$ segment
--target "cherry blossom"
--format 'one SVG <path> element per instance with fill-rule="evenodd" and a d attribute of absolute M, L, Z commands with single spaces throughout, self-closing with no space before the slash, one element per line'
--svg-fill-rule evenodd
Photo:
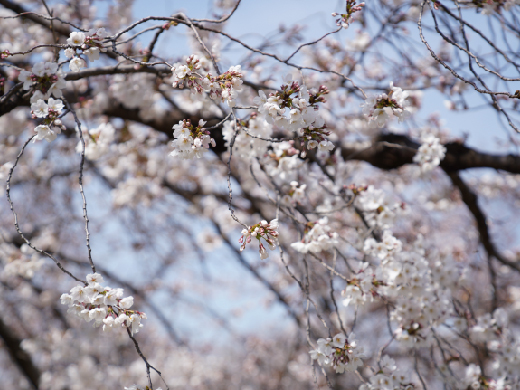
<path fill-rule="evenodd" d="M 362 106 L 364 115 L 370 122 L 374 122 L 377 127 L 382 127 L 395 117 L 401 122 L 411 116 L 412 112 L 410 107 L 410 103 L 407 99 L 409 96 L 409 92 L 394 86 L 392 81 L 390 84 L 390 92 L 387 94 L 374 95 L 368 98 Z"/>
<path fill-rule="evenodd" d="M 336 18 L 323 34 L 316 34 L 317 19 L 305 20 L 308 31 L 288 13 L 279 27 L 264 19 L 258 32 L 247 2 L 216 0 L 202 20 L 190 10 L 173 9 L 161 15 L 136 15 L 133 0 L 123 0 L 95 8 L 88 2 L 3 1 L 0 7 L 0 68 L 0 177 L 8 204 L 0 210 L 0 300 L 4 309 L 1 322 L 7 356 L 18 369 L 0 368 L 6 386 L 25 388 L 122 388 L 124 383 L 149 383 L 127 387 L 131 390 L 156 388 L 156 379 L 171 387 L 224 389 L 239 382 L 242 388 L 357 387 L 361 390 L 408 390 L 419 388 L 510 390 L 518 388 L 520 367 L 518 260 L 514 213 L 520 197 L 517 139 L 517 32 L 518 0 L 482 0 L 452 5 L 437 1 L 380 0 L 369 4 L 346 0 L 343 10 L 312 4 Z M 258 241 L 258 257 L 244 250 L 254 239 Z M 495 133 L 491 113 L 496 114 L 505 131 Z M 144 330 L 142 306 L 152 318 Z M 246 20 L 243 34 L 232 27 Z M 242 327 L 254 318 L 253 332 Z M 273 249 L 277 258 L 266 261 Z"/>
<path fill-rule="evenodd" d="M 440 144 L 440 139 L 425 131 L 421 136 L 421 145 L 417 153 L 414 157 L 414 161 L 420 164 L 422 173 L 426 173 L 429 172 L 435 167 L 440 165 L 440 161 L 445 157 L 446 148 Z"/>
<path fill-rule="evenodd" d="M 320 366 L 329 366 L 335 368 L 336 373 L 343 374 L 345 371 L 350 372 L 354 372 L 358 367 L 363 365 L 364 349 L 357 346 L 354 333 L 350 333 L 348 337 L 342 334 L 338 334 L 332 338 L 321 338 L 317 340 L 318 347 L 310 352 L 312 360 L 316 360 Z"/>
<path fill-rule="evenodd" d="M 134 300 L 132 296 L 122 298 L 124 293 L 122 289 L 118 289 L 114 290 L 109 287 L 101 287 L 103 279 L 99 273 L 87 274 L 88 286 L 77 285 L 70 290 L 70 294 L 65 293 L 61 295 L 61 303 L 69 306 L 68 312 L 76 315 L 88 322 L 94 320 L 94 326 L 99 327 L 103 323 L 103 330 L 109 330 L 116 326 L 129 327 L 132 334 L 137 333 L 142 326 L 141 320 L 146 318 L 146 314 L 135 310 L 130 310 Z"/>
<path fill-rule="evenodd" d="M 256 238 L 259 242 L 259 247 L 260 257 L 262 260 L 268 258 L 269 254 L 261 241 L 263 239 L 268 245 L 269 249 L 273 250 L 276 248 L 278 237 L 278 229 L 279 225 L 277 219 L 272 219 L 269 223 L 264 220 L 259 223 L 242 230 L 242 235 L 239 241 L 241 244 L 240 251 L 245 250 L 246 244 L 250 243 L 252 238 Z"/>

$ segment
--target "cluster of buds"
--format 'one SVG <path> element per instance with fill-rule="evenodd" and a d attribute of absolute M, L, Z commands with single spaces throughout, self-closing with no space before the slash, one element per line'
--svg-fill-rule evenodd
<path fill-rule="evenodd" d="M 347 186 L 346 185 L 343 187 L 346 191 L 346 189 L 351 190 L 353 194 L 357 196 L 358 195 L 362 194 L 363 192 L 367 190 L 368 186 L 366 185 L 359 185 L 351 184 Z"/>
<path fill-rule="evenodd" d="M 280 87 L 280 90 L 275 93 L 270 93 L 270 97 L 274 97 L 278 104 L 278 108 L 281 109 L 289 108 L 290 109 L 299 109 L 304 108 L 310 105 L 308 101 L 310 98 L 310 94 L 306 90 L 306 86 L 300 86 L 298 81 L 292 81 L 290 85 L 289 84 L 285 84 Z M 298 93 L 302 89 L 302 96 L 292 96 Z M 307 100 L 304 98 L 308 96 Z"/>
<path fill-rule="evenodd" d="M 5 59 L 7 58 L 12 54 L 8 51 L 10 50 L 2 50 L 4 51 L 0 51 L 0 59 Z"/>
<path fill-rule="evenodd" d="M 23 89 L 28 90 L 32 87 L 35 91 L 31 99 L 31 104 L 41 99 L 46 100 L 52 95 L 57 98 L 62 97 L 62 89 L 64 89 L 66 85 L 64 78 L 58 70 L 58 64 L 51 62 L 39 62 L 32 67 L 32 71 L 21 71 L 18 78 L 23 84 Z"/>
<path fill-rule="evenodd" d="M 339 14 L 335 12 L 331 14 L 333 17 L 340 16 L 336 21 L 336 25 L 341 26 L 346 29 L 348 28 L 354 13 L 362 10 L 365 4 L 364 2 L 356 5 L 356 0 L 346 0 L 346 13 Z"/>
<path fill-rule="evenodd" d="M 104 28 L 100 28 L 96 30 L 92 30 L 87 34 L 80 32 L 72 32 L 67 40 L 67 42 L 70 47 L 65 50 L 65 54 L 67 58 L 71 59 L 69 66 L 71 71 L 76 72 L 85 67 L 85 61 L 79 57 L 77 50 L 79 50 L 81 54 L 86 54 L 91 62 L 99 59 L 99 53 L 106 51 L 102 44 L 103 39 L 106 38 L 107 34 Z"/>
<path fill-rule="evenodd" d="M 282 119 L 286 109 L 290 109 L 289 116 L 289 123 L 292 124 L 301 119 L 302 111 L 311 106 L 311 94 L 304 85 L 301 87 L 298 81 L 293 81 L 289 84 L 285 84 L 281 85 L 280 90 L 275 92 L 271 92 L 267 98 L 263 91 L 259 91 L 259 96 L 254 99 L 254 103 L 259 105 L 259 111 L 263 114 L 267 114 L 267 118 L 271 123 Z M 312 108 L 317 109 L 316 103 L 325 101 L 324 98 L 315 94 L 313 98 Z"/>
<path fill-rule="evenodd" d="M 209 92 L 210 98 L 215 99 L 220 96 L 222 100 L 226 100 L 228 105 L 233 108 L 236 104 L 236 99 L 238 96 L 237 91 L 241 90 L 243 81 L 242 80 L 241 65 L 233 66 L 227 71 L 216 78 L 212 78 L 210 72 L 202 81 L 204 86 Z M 216 82 L 218 86 L 214 86 Z"/>
<path fill-rule="evenodd" d="M 87 275 L 88 286 L 79 285 L 71 289 L 69 294 L 65 293 L 61 295 L 61 303 L 69 306 L 68 312 L 76 315 L 88 322 L 94 319 L 94 326 L 97 327 L 103 324 L 103 330 L 108 330 L 116 326 L 130 328 L 132 334 L 137 333 L 142 326 L 141 319 L 147 318 L 145 313 L 134 310 L 130 310 L 134 300 L 132 296 L 123 298 L 124 293 L 123 289 L 113 289 L 109 287 L 103 287 L 99 284 L 103 282 L 102 276 L 97 273 Z"/>
<path fill-rule="evenodd" d="M 362 358 L 364 357 L 363 348 L 356 348 L 356 342 L 354 339 L 354 335 L 352 332 L 347 339 L 344 334 L 338 334 L 332 338 L 321 338 L 317 340 L 318 347 L 316 349 L 309 352 L 312 359 L 317 361 L 320 366 L 331 367 L 335 367 L 336 373 L 353 372 L 360 366 L 363 366 Z"/>
<path fill-rule="evenodd" d="M 62 130 L 65 130 L 65 126 L 62 125 L 61 119 L 59 119 L 63 108 L 64 107 L 62 101 L 49 98 L 47 103 L 41 99 L 31 105 L 32 119 L 40 118 L 44 118 L 41 124 L 35 128 L 36 136 L 33 141 L 45 139 L 49 142 L 52 142 Z"/>
<path fill-rule="evenodd" d="M 215 147 L 216 145 L 215 140 L 210 137 L 210 131 L 203 128 L 206 122 L 201 119 L 196 127 L 194 126 L 189 119 L 180 121 L 178 124 L 173 126 L 175 139 L 172 143 L 174 150 L 169 154 L 174 157 L 179 156 L 184 159 L 190 159 L 194 157 L 201 158 L 204 152 L 208 150 L 210 146 Z"/>
<path fill-rule="evenodd" d="M 324 85 L 321 85 L 318 89 L 317 91 L 311 89 L 309 92 L 309 105 L 313 107 L 317 108 L 317 103 L 323 103 L 327 102 L 323 95 L 326 95 L 330 93 L 329 89 Z"/>
<path fill-rule="evenodd" d="M 252 237 L 256 238 L 259 242 L 259 250 L 261 259 L 265 259 L 269 257 L 269 254 L 266 250 L 261 241 L 261 238 L 265 240 L 271 250 L 273 250 L 276 248 L 277 238 L 279 234 L 277 230 L 279 226 L 278 220 L 274 219 L 269 223 L 264 220 L 257 224 L 251 226 L 247 229 L 243 229 L 241 238 L 238 240 L 241 245 L 240 251 L 244 250 L 247 244 L 251 242 Z"/>
<path fill-rule="evenodd" d="M 174 64 L 172 68 L 173 76 L 173 87 L 185 88 L 185 86 L 191 90 L 201 94 L 204 92 L 208 93 L 210 98 L 214 100 L 220 98 L 224 102 L 225 100 L 230 108 L 236 106 L 236 99 L 238 95 L 237 91 L 241 90 L 243 81 L 242 80 L 241 65 L 231 66 L 229 70 L 216 77 L 209 72 L 204 75 L 201 71 L 202 65 L 197 56 L 191 55 L 186 60 L 186 65 L 179 63 Z"/>
<path fill-rule="evenodd" d="M 170 29 L 170 27 L 175 26 L 179 25 L 178 24 L 178 23 L 174 21 L 170 21 L 168 22 L 167 22 L 162 25 L 162 29 L 166 30 L 166 31 Z"/>

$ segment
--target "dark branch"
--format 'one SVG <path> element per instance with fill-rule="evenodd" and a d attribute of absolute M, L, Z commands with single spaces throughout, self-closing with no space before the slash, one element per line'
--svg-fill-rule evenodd
<path fill-rule="evenodd" d="M 69 26 L 65 25 L 61 25 L 57 23 L 52 23 L 48 20 L 26 10 L 20 5 L 8 0 L 0 0 L 0 5 L 1 5 L 17 14 L 22 15 L 23 13 L 23 17 L 28 19 L 35 23 L 39 24 L 47 28 L 52 31 L 58 32 L 60 34 L 68 37 L 71 31 Z"/>
<path fill-rule="evenodd" d="M 17 337 L 6 325 L 0 316 L 0 338 L 2 338 L 4 345 L 11 357 L 14 363 L 19 367 L 23 374 L 31 384 L 33 388 L 37 390 L 39 388 L 40 372 L 37 367 L 33 365 L 31 357 L 21 346 L 22 339 Z"/>
<path fill-rule="evenodd" d="M 450 178 L 454 186 L 456 186 L 459 190 L 463 201 L 467 206 L 472 215 L 474 216 L 477 224 L 477 228 L 479 235 L 479 240 L 489 255 L 496 258 L 501 263 L 506 265 L 515 270 L 520 272 L 520 265 L 504 258 L 498 251 L 490 236 L 486 217 L 478 204 L 478 197 L 471 189 L 461 178 L 458 172 L 446 172 Z"/>
<path fill-rule="evenodd" d="M 413 158 L 417 152 L 419 145 L 410 138 L 404 135 L 388 134 L 384 134 L 377 137 L 369 148 L 342 147 L 341 151 L 342 157 L 346 160 L 353 160 L 364 161 L 374 166 L 384 170 L 389 170 L 398 168 L 406 165 L 413 164 Z M 516 174 L 520 173 L 520 156 L 510 154 L 506 155 L 502 155 L 490 154 L 473 149 L 458 142 L 451 142 L 444 145 L 447 149 L 445 158 L 441 162 L 440 166 L 447 172 L 451 172 L 474 168 L 492 168 L 501 170 Z"/>

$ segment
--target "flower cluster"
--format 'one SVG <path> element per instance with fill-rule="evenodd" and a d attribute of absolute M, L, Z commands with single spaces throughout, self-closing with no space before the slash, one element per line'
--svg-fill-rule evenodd
<path fill-rule="evenodd" d="M 369 238 L 365 240 L 364 245 L 364 252 L 368 254 L 372 254 L 376 256 L 383 261 L 392 257 L 396 253 L 401 252 L 402 248 L 402 244 L 401 241 L 395 238 L 390 230 L 385 230 L 383 233 L 382 242 L 378 242 L 373 238 Z"/>
<path fill-rule="evenodd" d="M 321 338 L 317 340 L 318 347 L 316 349 L 309 352 L 312 360 L 316 360 L 320 366 L 331 367 L 335 368 L 336 373 L 353 372 L 360 366 L 363 366 L 364 349 L 361 347 L 356 347 L 355 335 L 352 332 L 347 338 L 342 334 L 338 334 L 332 338 Z"/>
<path fill-rule="evenodd" d="M 96 160 L 108 153 L 110 144 L 115 139 L 115 128 L 109 123 L 102 123 L 99 127 L 88 129 L 86 127 L 82 128 L 83 136 L 85 143 L 85 157 L 91 160 Z M 83 146 L 80 140 L 76 147 L 76 152 L 81 153 Z M 76 130 L 79 134 L 79 131 L 76 127 Z"/>
<path fill-rule="evenodd" d="M 511 378 L 519 375 L 520 371 L 520 346 L 517 340 L 512 341 L 505 339 L 504 342 L 499 343 L 496 348 L 492 348 L 497 354 L 497 360 L 495 364 L 496 369 L 498 377 L 507 377 Z"/>
<path fill-rule="evenodd" d="M 48 103 L 41 99 L 31 105 L 32 115 L 33 119 L 38 118 L 43 118 L 43 122 L 35 128 L 36 136 L 33 141 L 45 139 L 49 142 L 53 141 L 61 131 L 65 129 L 59 117 L 64 106 L 61 100 L 56 100 L 52 98 L 48 98 Z"/>
<path fill-rule="evenodd" d="M 306 86 L 300 86 L 298 81 L 293 81 L 289 84 L 285 84 L 281 86 L 281 90 L 274 93 L 270 93 L 268 98 L 263 91 L 259 91 L 259 96 L 254 98 L 254 103 L 259 106 L 259 111 L 266 119 L 269 123 L 277 126 L 283 129 L 287 129 L 298 132 L 302 142 L 307 141 L 307 149 L 311 149 L 317 147 L 320 152 L 328 152 L 334 148 L 334 144 L 325 138 L 331 133 L 326 130 L 325 120 L 318 113 L 318 103 L 323 103 L 327 100 L 322 96 L 330 92 L 325 86 L 320 86 L 318 91 L 308 91 Z"/>
<path fill-rule="evenodd" d="M 264 156 L 262 163 L 265 170 L 270 177 L 279 182 L 289 183 L 297 178 L 298 174 L 298 169 L 304 165 L 305 160 L 299 158 L 298 154 L 299 154 L 298 150 L 294 147 L 294 140 L 273 143 L 270 149 Z"/>
<path fill-rule="evenodd" d="M 368 382 L 360 386 L 358 390 L 410 390 L 415 387 L 411 382 L 408 376 L 398 371 L 394 360 L 386 355 L 380 360 L 379 365 L 380 369 L 374 375 L 370 377 Z"/>
<path fill-rule="evenodd" d="M 202 71 L 202 66 L 201 62 L 196 55 L 192 55 L 186 59 L 186 65 L 179 63 L 174 64 L 172 68 L 173 76 L 173 87 L 178 87 L 182 89 L 186 86 L 191 90 L 201 94 L 206 91 L 212 100 L 219 98 L 227 102 L 228 106 L 232 107 L 236 106 L 236 100 L 238 96 L 238 91 L 241 91 L 243 82 L 242 80 L 241 65 L 231 66 L 229 70 L 216 77 L 209 72 L 203 76 Z"/>
<path fill-rule="evenodd" d="M 138 109 L 141 117 L 146 120 L 158 119 L 165 115 L 165 111 L 160 102 L 162 96 L 155 88 L 155 76 L 141 73 L 135 73 L 128 75 L 120 74 L 115 76 L 112 83 L 109 88 L 110 93 L 110 97 L 114 97 L 125 107 L 131 109 Z M 109 102 L 103 102 L 103 99 L 100 99 L 101 104 L 106 104 Z"/>
<path fill-rule="evenodd" d="M 19 248 L 12 244 L 4 241 L 3 233 L 0 229 L 0 257 L 2 258 L 4 266 L 2 272 L 0 273 L 0 277 L 6 277 L 11 278 L 20 276 L 26 279 L 30 279 L 34 276 L 36 272 L 40 270 L 44 263 L 44 261 L 40 256 L 40 254 L 35 252 L 26 244 L 24 244 Z"/>
<path fill-rule="evenodd" d="M 233 151 L 233 155 L 237 154 L 242 157 L 259 157 L 265 155 L 267 153 L 270 142 L 266 140 L 271 136 L 271 128 L 265 120 L 257 115 L 257 113 L 251 113 L 249 121 L 245 119 L 236 122 L 226 121 L 223 127 L 222 133 L 227 149 L 230 145 L 234 137 Z"/>
<path fill-rule="evenodd" d="M 78 54 L 86 54 L 91 62 L 99 59 L 99 55 L 100 51 L 104 52 L 107 50 L 102 45 L 102 41 L 108 35 L 103 27 L 96 30 L 92 30 L 87 34 L 80 32 L 72 32 L 67 40 L 69 46 L 65 51 L 66 57 L 70 59 L 69 67 L 72 72 L 77 72 L 86 66 L 85 61 Z"/>
<path fill-rule="evenodd" d="M 356 5 L 356 0 L 346 0 L 346 12 L 341 14 L 336 13 L 332 13 L 332 17 L 341 16 L 336 21 L 336 25 L 341 26 L 344 28 L 348 28 L 354 13 L 362 10 L 365 4 L 364 2 L 360 3 L 361 4 Z"/>
<path fill-rule="evenodd" d="M 369 266 L 369 262 L 363 262 L 361 263 L 355 263 L 353 267 L 353 272 L 354 276 L 349 279 L 346 288 L 340 293 L 344 297 L 343 304 L 345 306 L 352 304 L 356 306 L 363 304 L 367 301 L 372 301 L 374 296 L 378 296 L 377 288 L 383 284 L 381 275 L 376 276 L 373 268 Z"/>
<path fill-rule="evenodd" d="M 429 172 L 435 167 L 440 165 L 440 161 L 445 157 L 446 149 L 443 145 L 440 144 L 440 139 L 436 137 L 430 133 L 424 132 L 421 136 L 421 145 L 418 150 L 417 154 L 414 156 L 413 161 L 419 163 L 421 167 L 421 171 L 424 173 Z"/>
<path fill-rule="evenodd" d="M 305 196 L 305 192 L 307 187 L 308 186 L 304 184 L 300 185 L 297 181 L 291 181 L 290 184 L 290 188 L 288 192 L 282 199 L 284 204 L 290 205 L 304 204 L 306 200 Z"/>
<path fill-rule="evenodd" d="M 484 387 L 483 379 L 486 379 L 482 375 L 480 367 L 474 364 L 470 364 L 466 369 L 465 376 L 459 379 L 459 389 L 468 389 L 466 388 L 477 389 L 486 388 L 489 386 L 489 382 L 485 384 L 488 385 Z"/>
<path fill-rule="evenodd" d="M 470 387 L 475 388 L 513 388 L 518 381 L 520 366 L 520 346 L 513 330 L 508 328 L 508 314 L 505 309 L 500 308 L 495 310 L 492 316 L 488 313 L 477 318 L 477 322 L 474 326 L 467 329 L 471 341 L 475 343 L 481 343 L 485 344 L 489 351 L 496 357 L 487 374 L 493 374 L 494 378 L 483 374 L 480 367 L 472 364 L 466 367 L 465 374 L 455 378 L 447 378 L 461 389 Z M 458 330 L 464 332 L 466 327 Z M 447 369 L 446 376 L 450 375 Z"/>
<path fill-rule="evenodd" d="M 393 224 L 394 219 L 399 210 L 403 208 L 404 204 L 395 203 L 391 204 L 389 200 L 385 196 L 383 191 L 379 189 L 376 190 L 373 185 L 366 187 L 359 187 L 351 186 L 350 188 L 356 196 L 356 201 L 362 211 L 366 222 L 371 226 L 376 226 L 385 229 L 389 229 Z"/>
<path fill-rule="evenodd" d="M 401 122 L 410 116 L 412 112 L 410 107 L 411 103 L 407 99 L 409 95 L 409 91 L 404 91 L 400 88 L 393 86 L 393 81 L 390 84 L 390 92 L 386 94 L 375 95 L 368 98 L 362 106 L 364 115 L 370 122 L 374 122 L 380 128 L 384 126 L 390 120 L 395 116 Z"/>
<path fill-rule="evenodd" d="M 164 189 L 161 185 L 160 181 L 155 178 L 153 179 L 147 176 L 138 176 L 136 177 L 128 177 L 127 180 L 119 182 L 117 188 L 113 189 L 112 192 L 113 202 L 115 207 L 122 207 L 124 206 L 135 207 L 140 204 L 148 207 L 155 201 L 163 196 L 164 196 Z"/>
<path fill-rule="evenodd" d="M 94 319 L 94 326 L 97 327 L 103 324 L 103 330 L 108 330 L 116 326 L 130 328 L 132 334 L 137 333 L 142 326 L 141 319 L 146 319 L 146 314 L 135 310 L 130 310 L 133 304 L 134 298 L 131 296 L 123 298 L 124 293 L 123 289 L 113 289 L 109 287 L 104 287 L 99 284 L 103 282 L 102 276 L 97 273 L 87 275 L 88 286 L 79 285 L 71 289 L 69 294 L 65 293 L 61 295 L 61 303 L 69 306 L 68 312 L 75 314 L 81 318 L 88 322 Z"/>
<path fill-rule="evenodd" d="M 205 152 L 209 149 L 210 145 L 214 147 L 216 146 L 215 140 L 211 138 L 209 130 L 205 130 L 203 127 L 206 122 L 201 119 L 198 124 L 198 126 L 194 126 L 189 119 L 180 121 L 178 124 L 173 126 L 175 139 L 172 143 L 174 150 L 169 154 L 174 157 L 179 156 L 184 159 L 201 158 L 204 152 Z"/>
<path fill-rule="evenodd" d="M 301 253 L 316 253 L 328 250 L 338 243 L 337 238 L 338 236 L 336 232 L 331 232 L 331 228 L 328 224 L 328 217 L 323 217 L 315 223 L 308 223 L 306 229 L 305 234 L 301 242 L 291 244 L 292 248 Z"/>
<path fill-rule="evenodd" d="M 275 249 L 277 241 L 277 238 L 279 234 L 277 230 L 279 226 L 278 220 L 274 219 L 269 223 L 264 220 L 257 224 L 251 226 L 247 229 L 243 229 L 241 238 L 239 239 L 239 243 L 241 243 L 241 251 L 245 250 L 245 246 L 251 242 L 252 237 L 256 238 L 259 242 L 259 250 L 261 259 L 265 259 L 269 257 L 269 254 L 263 245 L 261 239 L 265 240 L 271 250 Z"/>
<path fill-rule="evenodd" d="M 19 77 L 19 81 L 23 82 L 23 89 L 26 90 L 33 88 L 34 92 L 31 98 L 31 104 L 41 99 L 45 100 L 49 99 L 51 95 L 57 98 L 62 97 L 62 89 L 64 89 L 66 85 L 64 78 L 58 70 L 58 64 L 51 62 L 38 62 L 32 67 L 32 71 L 21 71 Z"/>
<path fill-rule="evenodd" d="M 383 192 L 372 187 L 351 187 L 355 195 L 359 195 L 357 202 L 365 213 L 375 213 L 375 226 L 385 225 L 381 241 L 372 238 L 364 239 L 363 248 L 367 262 L 354 265 L 354 276 L 348 281 L 345 290 L 341 293 L 344 297 L 344 305 L 357 305 L 379 298 L 391 301 L 394 305 L 389 317 L 398 325 L 393 336 L 406 347 L 416 347 L 429 346 L 433 338 L 431 328 L 439 326 L 447 321 L 453 310 L 451 303 L 452 290 L 460 283 L 461 274 L 453 262 L 437 253 L 429 253 L 428 259 L 422 243 L 422 236 L 418 235 L 418 240 L 403 252 L 403 243 L 394 236 L 391 230 L 393 218 L 389 218 L 381 225 L 377 220 L 377 213 L 385 213 L 387 207 Z M 460 316 L 454 318 L 453 324 L 461 322 Z"/>
<path fill-rule="evenodd" d="M 198 92 L 202 93 L 204 89 L 201 84 L 201 78 L 203 78 L 197 71 L 202 69 L 202 64 L 199 58 L 195 55 L 190 55 L 186 60 L 186 65 L 179 63 L 175 63 L 172 68 L 173 76 L 173 81 L 172 86 L 175 88 L 179 87 L 179 88 L 183 89 L 186 85 L 189 89 L 193 89 Z"/>
<path fill-rule="evenodd" d="M 136 384 L 133 385 L 129 387 L 126 387 L 123 389 L 128 390 L 149 390 L 149 387 L 147 386 L 143 387 Z M 160 387 L 155 390 L 162 390 L 162 388 Z"/>
<path fill-rule="evenodd" d="M 493 317 L 488 313 L 485 314 L 477 319 L 477 325 L 470 328 L 469 333 L 471 340 L 475 342 L 484 342 L 484 343 L 497 340 L 500 335 L 502 330 L 507 326 L 507 312 L 503 309 L 497 309 L 494 313 Z"/>
<path fill-rule="evenodd" d="M 452 310 L 450 283 L 439 283 L 439 280 L 447 280 L 456 275 L 453 269 L 446 267 L 448 275 L 441 277 L 432 277 L 431 267 L 428 261 L 424 256 L 424 252 L 418 244 L 416 249 L 408 252 L 385 253 L 385 258 L 376 271 L 382 279 L 383 285 L 377 292 L 394 302 L 394 308 L 390 314 L 392 319 L 398 324 L 394 336 L 403 345 L 409 347 L 420 347 L 429 346 L 432 340 L 431 328 L 438 326 L 447 320 Z M 443 267 L 438 267 L 438 272 L 443 272 Z"/>

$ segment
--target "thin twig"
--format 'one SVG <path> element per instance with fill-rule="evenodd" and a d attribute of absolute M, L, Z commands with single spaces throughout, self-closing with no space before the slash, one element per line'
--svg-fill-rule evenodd
<path fill-rule="evenodd" d="M 17 156 L 13 165 L 9 171 L 8 177 L 6 183 L 6 196 L 10 206 L 11 211 L 14 217 L 14 225 L 16 230 L 21 237 L 29 247 L 35 251 L 48 257 L 55 262 L 55 263 L 61 271 L 67 274 L 75 280 L 83 283 L 87 286 L 87 282 L 83 281 L 75 276 L 69 271 L 65 269 L 57 259 L 49 253 L 38 248 L 33 245 L 31 241 L 27 239 L 21 230 L 19 226 L 18 219 L 17 215 L 14 209 L 14 205 L 10 195 L 11 187 L 11 181 L 16 167 L 26 148 L 30 141 L 34 139 L 35 135 L 33 135 L 26 141 Z"/>

